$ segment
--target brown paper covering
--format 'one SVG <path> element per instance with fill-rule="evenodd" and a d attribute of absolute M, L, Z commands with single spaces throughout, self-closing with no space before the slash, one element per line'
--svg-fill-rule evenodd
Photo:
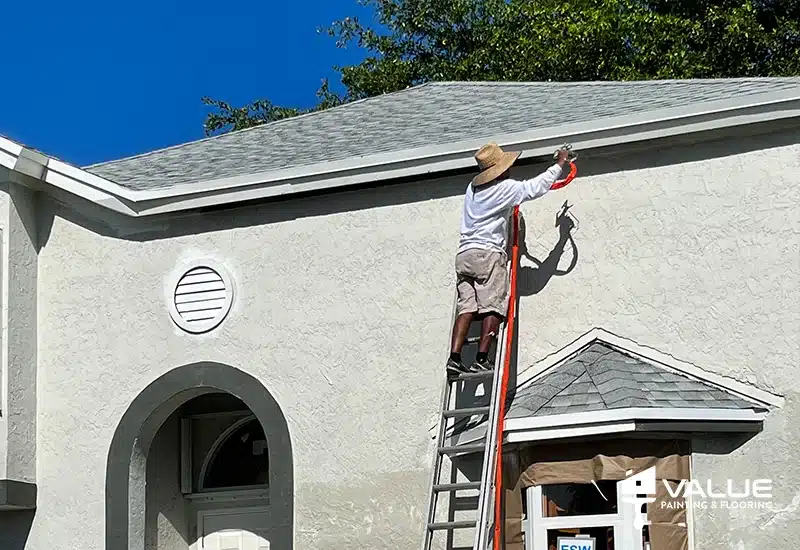
<path fill-rule="evenodd" d="M 689 478 L 689 459 L 690 451 L 688 442 L 677 440 L 640 440 L 632 439 L 586 443 L 571 445 L 536 445 L 510 452 L 508 457 L 504 457 L 505 517 L 504 542 L 505 550 L 523 550 L 522 522 L 523 518 L 522 498 L 524 489 L 538 485 L 577 483 L 606 480 L 620 480 L 655 465 L 657 480 L 677 481 Z M 660 504 L 672 500 L 664 485 L 659 482 L 655 502 L 648 506 L 648 513 L 651 550 L 686 550 L 688 542 L 685 508 L 681 505 L 670 508 Z M 672 483 L 673 489 L 678 484 Z"/>
<path fill-rule="evenodd" d="M 648 504 L 647 515 L 650 522 L 649 528 L 651 550 L 687 550 L 688 542 L 687 513 L 683 497 L 673 498 L 667 490 L 663 483 L 658 483 L 655 502 Z M 678 485 L 675 481 L 667 480 L 674 494 Z"/>

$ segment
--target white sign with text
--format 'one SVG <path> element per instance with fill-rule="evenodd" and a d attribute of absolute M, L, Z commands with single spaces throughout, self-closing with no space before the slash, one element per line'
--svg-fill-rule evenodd
<path fill-rule="evenodd" d="M 596 550 L 596 544 L 595 546 L 596 539 L 592 537 L 558 537 L 557 542 L 557 550 Z"/>

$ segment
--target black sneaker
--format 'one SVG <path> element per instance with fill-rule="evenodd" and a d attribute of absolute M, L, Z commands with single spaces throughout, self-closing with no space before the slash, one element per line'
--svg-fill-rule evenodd
<path fill-rule="evenodd" d="M 459 361 L 455 361 L 452 359 L 448 359 L 446 367 L 448 376 L 456 376 L 470 372 L 463 363 Z"/>
<path fill-rule="evenodd" d="M 470 372 L 477 373 L 486 371 L 490 371 L 494 370 L 494 366 L 492 362 L 488 359 L 475 360 L 469 368 Z"/>

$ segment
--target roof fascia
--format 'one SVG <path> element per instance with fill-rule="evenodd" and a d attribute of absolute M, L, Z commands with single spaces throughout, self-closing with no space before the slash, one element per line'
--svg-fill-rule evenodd
<path fill-rule="evenodd" d="M 623 353 L 637 357 L 646 362 L 654 363 L 668 371 L 676 372 L 695 380 L 715 386 L 722 390 L 766 408 L 781 408 L 785 401 L 783 397 L 731 378 L 701 368 L 654 349 L 614 334 L 599 327 L 595 327 L 566 346 L 518 373 L 517 386 L 519 388 L 544 376 L 593 342 L 598 341 L 617 349 Z"/>
<path fill-rule="evenodd" d="M 160 214 L 233 202 L 280 197 L 299 193 L 322 192 L 349 186 L 470 168 L 474 166 L 474 151 L 485 142 L 483 138 L 442 146 L 411 150 L 272 172 L 189 184 L 163 190 L 137 192 L 138 215 Z M 629 143 L 642 142 L 673 136 L 783 119 L 800 117 L 800 94 L 795 91 L 793 97 L 734 106 L 705 104 L 702 111 L 688 114 L 673 109 L 587 123 L 562 125 L 519 134 L 511 134 L 494 138 L 503 147 L 521 151 L 520 159 L 548 156 L 564 141 L 572 143 L 575 148 L 585 150 Z"/>
<path fill-rule="evenodd" d="M 592 426 L 570 426 L 551 428 L 521 430 L 506 433 L 505 441 L 509 443 L 517 443 L 548 440 L 574 438 L 613 434 L 636 432 L 636 423 L 632 421 L 625 422 L 617 422 L 597 424 Z"/>
<path fill-rule="evenodd" d="M 767 413 L 762 411 L 733 409 L 693 408 L 643 408 L 634 407 L 626 408 L 563 414 L 547 416 L 540 416 L 506 419 L 504 425 L 505 432 L 562 428 L 581 426 L 596 426 L 609 423 L 634 422 L 641 420 L 650 420 L 664 422 L 763 422 Z"/>
<path fill-rule="evenodd" d="M 653 422 L 621 421 L 591 425 L 565 426 L 552 428 L 534 429 L 506 432 L 505 441 L 509 443 L 519 443 L 588 437 L 614 434 L 659 432 L 678 433 L 757 433 L 763 428 L 761 422 L 746 421 L 685 421 Z"/>
<path fill-rule="evenodd" d="M 0 136 L 0 166 L 10 169 L 14 168 L 17 159 L 23 147 L 12 141 Z"/>
<path fill-rule="evenodd" d="M 0 136 L 0 165 L 12 171 L 12 174 L 20 173 L 50 186 L 50 190 L 56 195 L 61 191 L 71 194 L 129 216 L 138 216 L 137 211 L 130 206 L 132 192 L 119 185 L 101 178 L 7 139 Z"/>

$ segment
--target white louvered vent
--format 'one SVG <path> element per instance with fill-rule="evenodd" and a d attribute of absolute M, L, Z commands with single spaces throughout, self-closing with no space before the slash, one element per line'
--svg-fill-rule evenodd
<path fill-rule="evenodd" d="M 184 273 L 178 280 L 175 288 L 170 310 L 173 319 L 180 327 L 189 332 L 196 333 L 209 331 L 219 325 L 227 315 L 231 307 L 233 291 L 230 279 L 222 269 L 205 264 L 196 265 Z"/>

